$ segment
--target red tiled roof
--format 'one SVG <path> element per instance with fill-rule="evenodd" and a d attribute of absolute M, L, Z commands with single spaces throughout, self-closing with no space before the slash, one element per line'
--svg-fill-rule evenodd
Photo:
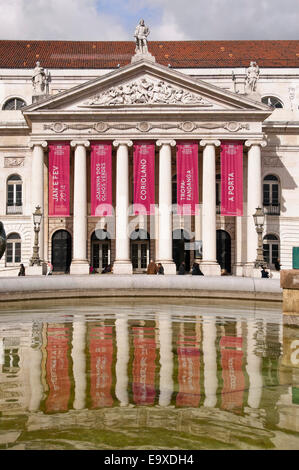
<path fill-rule="evenodd" d="M 269 40 L 251 41 L 243 41 L 149 41 L 149 50 L 155 56 L 158 63 L 165 65 L 171 64 L 173 68 L 215 68 L 248 67 L 251 60 L 257 61 L 260 67 L 299 67 L 299 40 L 289 40 L 273 41 Z M 42 66 L 46 68 L 77 68 L 88 69 L 115 68 L 119 63 L 122 67 L 130 62 L 136 46 L 133 41 L 52 41 L 0 40 L 0 68 L 34 68 L 36 61 L 40 61 Z"/>

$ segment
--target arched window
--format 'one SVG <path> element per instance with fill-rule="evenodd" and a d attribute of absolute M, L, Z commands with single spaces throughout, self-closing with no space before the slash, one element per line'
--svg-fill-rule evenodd
<path fill-rule="evenodd" d="M 279 258 L 279 239 L 276 235 L 272 234 L 266 234 L 263 240 L 263 253 L 264 261 L 268 263 L 269 268 L 274 268 L 275 261 L 276 262 Z"/>
<path fill-rule="evenodd" d="M 272 215 L 280 215 L 280 186 L 278 178 L 274 175 L 268 175 L 264 177 L 263 184 L 263 202 L 264 210 L 265 214 Z"/>
<path fill-rule="evenodd" d="M 9 176 L 7 182 L 7 214 L 22 214 L 22 180 L 20 176 L 16 174 L 12 174 L 14 175 Z"/>
<path fill-rule="evenodd" d="M 21 238 L 19 234 L 17 233 L 12 233 L 7 236 L 6 258 L 6 263 L 11 265 L 18 264 L 21 262 Z"/>
<path fill-rule="evenodd" d="M 262 102 L 273 108 L 283 108 L 283 104 L 278 98 L 271 96 L 266 96 L 262 98 Z"/>
<path fill-rule="evenodd" d="M 5 110 L 19 110 L 25 106 L 26 106 L 26 102 L 23 100 L 19 98 L 11 98 L 5 102 L 2 109 Z"/>

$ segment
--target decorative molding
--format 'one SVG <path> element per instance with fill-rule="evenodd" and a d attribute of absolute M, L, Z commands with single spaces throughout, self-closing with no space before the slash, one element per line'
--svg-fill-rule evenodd
<path fill-rule="evenodd" d="M 87 140 L 85 141 L 71 141 L 70 143 L 71 147 L 83 146 L 87 148 L 90 146 L 90 142 Z"/>
<path fill-rule="evenodd" d="M 169 146 L 174 147 L 176 145 L 176 141 L 172 139 L 170 140 L 161 140 L 161 139 L 156 141 L 156 144 L 158 147 L 164 145 L 171 145 Z"/>
<path fill-rule="evenodd" d="M 245 146 L 250 148 L 253 145 L 258 145 L 262 147 L 264 147 L 268 144 L 267 143 L 266 141 L 261 139 L 262 140 L 249 140 L 245 141 Z"/>
<path fill-rule="evenodd" d="M 9 168 L 20 167 L 24 166 L 25 157 L 4 157 L 4 168 Z"/>
<path fill-rule="evenodd" d="M 29 146 L 31 149 L 35 147 L 36 146 L 41 146 L 44 150 L 46 149 L 48 145 L 47 141 L 34 141 L 29 143 Z"/>
<path fill-rule="evenodd" d="M 132 147 L 133 143 L 133 141 L 129 140 L 114 140 L 113 142 L 113 146 L 116 147 L 118 147 L 120 145 L 125 145 L 129 147 Z"/>
<path fill-rule="evenodd" d="M 102 121 L 96 123 L 84 124 L 67 124 L 60 122 L 53 123 L 49 125 L 47 124 L 44 125 L 44 130 L 51 130 L 56 133 L 62 133 L 66 130 L 93 130 L 98 133 L 104 133 L 109 130 L 126 130 L 135 129 L 142 133 L 146 133 L 153 129 L 160 129 L 166 131 L 172 129 L 179 129 L 186 133 L 190 133 L 198 129 L 225 129 L 233 133 L 237 132 L 242 129 L 249 130 L 249 124 L 232 121 L 215 123 L 213 122 L 201 122 L 185 121 L 178 123 L 163 123 L 157 124 L 146 121 L 143 121 L 135 123 L 109 123 Z"/>
<path fill-rule="evenodd" d="M 215 147 L 219 147 L 221 145 L 221 141 L 217 139 L 216 140 L 214 139 L 204 139 L 200 141 L 200 146 L 205 147 L 207 145 L 214 145 Z"/>
<path fill-rule="evenodd" d="M 154 80 L 146 78 L 142 78 L 125 84 L 110 88 L 102 93 L 94 96 L 84 103 L 83 102 L 83 107 L 89 107 L 127 105 L 133 105 L 154 104 L 158 105 L 165 104 L 171 104 L 185 106 L 185 105 L 192 106 L 212 106 L 212 104 L 199 95 L 174 86 L 162 80 Z"/>

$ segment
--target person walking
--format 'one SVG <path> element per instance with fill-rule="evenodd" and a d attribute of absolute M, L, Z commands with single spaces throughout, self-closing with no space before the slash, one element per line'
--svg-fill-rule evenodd
<path fill-rule="evenodd" d="M 25 276 L 25 268 L 23 264 L 20 264 L 20 269 L 18 275 L 19 276 Z"/>
<path fill-rule="evenodd" d="M 46 276 L 51 275 L 52 275 L 53 267 L 53 266 L 50 261 L 49 263 L 48 261 L 47 266 L 47 271 Z"/>
<path fill-rule="evenodd" d="M 184 260 L 180 265 L 179 268 L 178 274 L 180 275 L 184 275 L 186 271 L 185 264 Z"/>
<path fill-rule="evenodd" d="M 203 275 L 202 270 L 201 272 L 200 267 L 198 263 L 194 262 L 193 267 L 192 265 L 192 270 L 191 274 L 194 275 Z"/>
<path fill-rule="evenodd" d="M 162 264 L 160 263 L 158 263 L 157 270 L 157 274 L 164 275 L 164 268 Z"/>
<path fill-rule="evenodd" d="M 158 270 L 156 263 L 151 259 L 149 264 L 147 268 L 147 274 L 157 274 Z"/>

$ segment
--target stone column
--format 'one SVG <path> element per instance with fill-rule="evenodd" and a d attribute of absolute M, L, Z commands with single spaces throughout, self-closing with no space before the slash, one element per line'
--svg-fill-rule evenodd
<path fill-rule="evenodd" d="M 220 267 L 216 259 L 216 173 L 216 147 L 220 146 L 220 141 L 206 139 L 200 141 L 200 144 L 203 148 L 203 184 L 202 188 L 203 193 L 202 202 L 202 235 L 203 253 L 201 265 L 201 269 L 204 275 L 221 275 Z"/>
<path fill-rule="evenodd" d="M 172 340 L 172 326 L 171 315 L 167 313 L 159 313 L 159 333 L 160 355 L 160 387 L 159 406 L 169 406 L 171 402 L 171 399 L 173 391 L 173 363 Z"/>
<path fill-rule="evenodd" d="M 85 405 L 87 383 L 86 378 L 86 358 L 85 354 L 86 342 L 86 323 L 83 316 L 74 316 L 73 327 L 72 350 L 71 354 L 73 363 L 73 373 L 75 388 L 75 392 L 73 408 L 77 410 L 84 409 Z"/>
<path fill-rule="evenodd" d="M 33 149 L 32 154 L 32 164 L 31 181 L 35 183 L 31 185 L 32 194 L 31 199 L 31 207 L 32 213 L 35 212 L 36 206 L 40 206 L 43 214 L 44 214 L 44 152 L 47 148 L 47 141 L 42 141 L 40 142 L 34 142 L 30 144 L 31 148 Z M 44 217 L 42 217 L 40 228 L 39 237 L 39 255 L 41 260 L 45 259 L 44 258 Z M 34 238 L 33 223 L 32 224 L 32 247 L 34 242 Z"/>
<path fill-rule="evenodd" d="M 173 261 L 172 250 L 172 186 L 171 163 L 171 147 L 173 147 L 177 144 L 175 140 L 158 140 L 156 145 L 160 147 L 159 156 L 159 212 L 158 245 L 158 250 L 157 263 L 160 262 L 163 266 L 165 275 L 170 274 L 176 274 L 176 267 Z"/>
<path fill-rule="evenodd" d="M 130 352 L 129 351 L 129 340 L 128 323 L 128 319 L 127 314 L 119 314 L 115 320 L 116 342 L 117 346 L 115 371 L 116 375 L 115 395 L 120 402 L 120 406 L 129 406 L 128 380 L 128 365 Z"/>
<path fill-rule="evenodd" d="M 71 141 L 71 146 L 75 148 L 74 161 L 74 193 L 73 216 L 73 252 L 72 261 L 70 269 L 70 274 L 89 274 L 89 264 L 87 258 L 87 181 L 86 158 L 86 149 L 90 145 L 89 141 Z"/>
<path fill-rule="evenodd" d="M 254 276 L 254 263 L 257 256 L 258 238 L 254 222 L 253 215 L 255 212 L 257 207 L 262 207 L 262 193 L 261 170 L 261 147 L 265 146 L 267 142 L 260 140 L 261 141 L 249 140 L 245 142 L 245 146 L 249 147 L 248 156 L 247 192 L 247 251 L 246 264 L 244 268 L 244 276 Z M 260 270 L 257 271 L 260 278 Z"/>
<path fill-rule="evenodd" d="M 129 149 L 134 143 L 130 140 L 123 141 L 117 140 L 112 143 L 117 149 L 116 178 L 116 204 L 115 217 L 116 255 L 113 267 L 113 274 L 132 274 L 132 264 L 130 258 L 130 241 L 128 232 L 129 220 L 128 216 L 129 198 Z"/>

